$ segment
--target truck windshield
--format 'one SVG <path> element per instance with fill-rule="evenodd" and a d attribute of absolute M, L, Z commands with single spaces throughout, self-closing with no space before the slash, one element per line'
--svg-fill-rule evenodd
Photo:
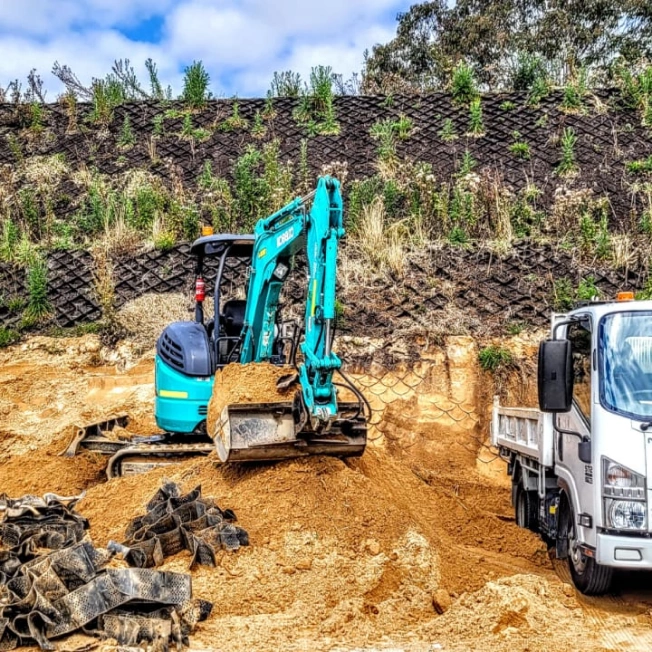
<path fill-rule="evenodd" d="M 605 408 L 631 418 L 648 421 L 652 420 L 652 312 L 648 311 L 616 313 L 604 316 L 599 324 L 598 341 L 600 372 L 600 401 Z"/>

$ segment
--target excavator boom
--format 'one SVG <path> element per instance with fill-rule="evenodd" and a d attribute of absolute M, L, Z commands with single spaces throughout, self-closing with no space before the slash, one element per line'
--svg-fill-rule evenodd
<path fill-rule="evenodd" d="M 303 360 L 296 365 L 297 390 L 290 398 L 262 404 L 236 403 L 225 405 L 216 424 L 208 423 L 208 433 L 215 441 L 222 461 L 276 459 L 314 454 L 361 455 L 366 444 L 366 423 L 361 397 L 339 405 L 332 374 L 341 368 L 341 360 L 332 350 L 335 320 L 336 267 L 339 240 L 344 236 L 342 200 L 338 181 L 329 177 L 321 177 L 313 194 L 303 198 L 298 198 L 274 214 L 258 222 L 254 231 L 255 238 L 242 334 L 243 342 L 239 358 L 239 363 L 268 362 L 273 359 L 279 297 L 292 265 L 292 256 L 305 251 L 308 271 L 306 303 L 304 313 L 304 339 L 301 345 Z"/>

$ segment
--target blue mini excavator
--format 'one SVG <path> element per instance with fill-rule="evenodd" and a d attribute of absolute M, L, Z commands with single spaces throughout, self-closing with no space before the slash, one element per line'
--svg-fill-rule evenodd
<path fill-rule="evenodd" d="M 332 349 L 335 332 L 335 301 L 338 243 L 344 234 L 342 200 L 338 180 L 322 176 L 312 194 L 297 199 L 256 224 L 253 235 L 205 235 L 194 242 L 190 253 L 196 258 L 195 321 L 171 323 L 158 339 L 155 366 L 155 422 L 167 434 L 119 450 L 110 461 L 108 476 L 133 473 L 160 464 L 169 464 L 174 457 L 217 451 L 222 462 L 274 460 L 317 454 L 358 457 L 365 449 L 368 402 L 341 371 L 341 361 Z M 287 367 L 289 373 L 280 382 L 296 389 L 285 402 L 229 405 L 224 409 L 215 432 L 206 432 L 206 416 L 216 371 L 232 363 L 266 362 Z M 303 324 L 281 322 L 278 309 L 281 290 L 290 273 L 294 255 L 304 252 L 307 262 L 307 284 Z M 226 285 L 235 283 L 227 273 L 235 259 L 248 263 L 248 279 L 240 277 L 241 289 L 246 286 L 246 299 L 224 298 Z M 205 315 L 206 284 L 204 277 L 208 258 L 218 260 L 213 296 L 213 316 Z M 336 386 L 343 384 L 357 400 L 338 402 Z M 333 381 L 336 373 L 341 377 L 341 384 Z"/>

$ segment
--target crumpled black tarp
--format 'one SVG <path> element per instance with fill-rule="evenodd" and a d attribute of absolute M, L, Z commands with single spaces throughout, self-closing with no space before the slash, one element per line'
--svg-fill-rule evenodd
<path fill-rule="evenodd" d="M 89 522 L 73 510 L 81 496 L 69 498 L 47 493 L 43 498 L 31 496 L 15 499 L 0 494 L 0 512 L 4 513 L 0 525 L 0 652 L 36 642 L 42 649 L 55 650 L 51 639 L 81 629 L 86 633 L 113 637 L 122 645 L 135 645 L 146 641 L 158 650 L 167 650 L 171 644 L 181 648 L 195 624 L 209 616 L 212 606 L 208 601 L 192 600 L 191 579 L 188 574 L 131 568 L 107 568 L 113 552 L 95 548 L 86 534 Z"/>
<path fill-rule="evenodd" d="M 240 546 L 249 545 L 248 535 L 245 530 L 233 524 L 237 519 L 233 511 L 220 509 L 212 498 L 202 498 L 200 486 L 185 495 L 181 494 L 180 488 L 174 483 L 166 481 L 147 505 L 147 513 L 132 520 L 126 531 L 126 540 L 121 544 L 111 541 L 108 546 L 111 551 L 121 553 L 130 565 L 143 568 L 161 565 L 165 557 L 175 554 L 185 549 L 191 552 L 190 569 L 197 563 L 215 567 L 217 550 L 237 551 Z"/>

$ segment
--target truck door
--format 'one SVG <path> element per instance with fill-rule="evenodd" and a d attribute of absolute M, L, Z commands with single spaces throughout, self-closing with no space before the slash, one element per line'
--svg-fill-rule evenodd
<path fill-rule="evenodd" d="M 590 437 L 592 398 L 592 337 L 590 319 L 572 324 L 568 328 L 567 338 L 571 341 L 574 381 L 572 410 L 568 413 L 558 415 L 557 424 L 560 429 L 569 431 Z M 566 482 L 577 514 L 586 511 L 592 498 L 593 470 L 592 465 L 581 461 L 578 456 L 578 447 L 579 439 L 576 435 L 555 433 L 556 468 L 558 476 Z"/>

